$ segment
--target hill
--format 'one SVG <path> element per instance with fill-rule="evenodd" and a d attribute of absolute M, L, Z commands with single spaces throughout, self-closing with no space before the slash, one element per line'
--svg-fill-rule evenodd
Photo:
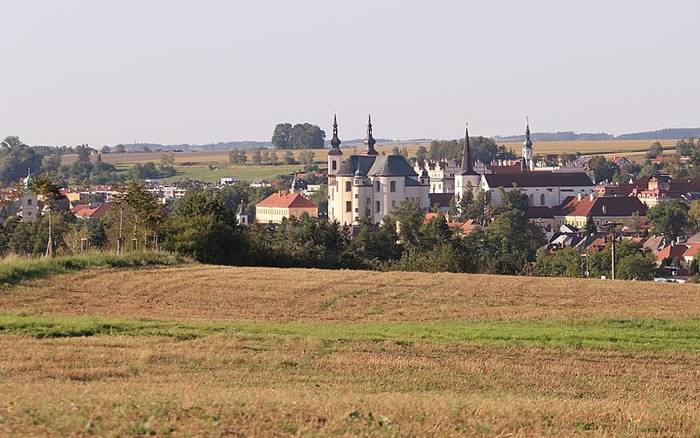
<path fill-rule="evenodd" d="M 700 286 L 645 283 L 471 275 L 189 266 L 134 270 L 99 269 L 26 282 L 0 291 L 1 410 L 0 434 L 45 435 L 332 435 L 570 435 L 582 431 L 603 435 L 692 435 L 700 422 L 700 360 Z"/>
<path fill-rule="evenodd" d="M 615 140 L 621 141 L 626 140 L 677 140 L 700 137 L 700 128 L 671 128 L 651 131 L 623 134 L 616 136 L 605 133 L 576 133 L 572 131 L 549 133 L 546 132 L 532 133 L 532 137 L 533 141 L 549 142 L 552 141 L 592 141 Z M 498 142 L 522 142 L 526 139 L 524 135 L 512 135 L 510 136 L 495 136 L 494 139 Z"/>

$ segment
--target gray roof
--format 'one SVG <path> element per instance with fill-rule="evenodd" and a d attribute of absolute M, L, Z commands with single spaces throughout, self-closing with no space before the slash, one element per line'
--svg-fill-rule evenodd
<path fill-rule="evenodd" d="M 422 186 L 422 185 L 419 181 L 414 178 L 410 177 L 406 177 L 405 180 L 405 186 L 410 187 Z"/>
<path fill-rule="evenodd" d="M 503 187 L 511 187 L 515 186 L 520 187 L 569 187 L 590 186 L 594 185 L 589 176 L 582 172 L 563 173 L 540 171 L 532 172 L 520 172 L 496 174 L 484 174 L 490 188 Z"/>
<path fill-rule="evenodd" d="M 394 176 L 417 177 L 418 175 L 409 162 L 403 155 L 379 155 L 375 156 L 369 155 L 351 155 L 342 165 L 337 174 L 339 176 L 354 176 L 359 166 L 360 174 L 370 176 Z"/>

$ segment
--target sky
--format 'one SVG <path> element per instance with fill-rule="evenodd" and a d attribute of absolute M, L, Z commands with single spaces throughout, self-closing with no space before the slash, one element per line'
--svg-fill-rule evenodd
<path fill-rule="evenodd" d="M 537 132 L 562 131 L 623 133 L 673 127 L 700 127 L 700 2 L 696 0 L 528 0 L 431 0 L 354 0 L 350 1 L 308 0 L 119 0 L 0 0 L 2 23 L 0 30 L 0 136 L 19 135 L 27 144 L 72 145 L 85 143 L 95 146 L 140 142 L 175 144 L 243 140 L 269 140 L 277 122 L 308 122 L 320 125 L 330 136 L 333 113 L 337 111 L 341 138 L 363 138 L 368 113 L 372 113 L 376 138 L 459 138 L 467 121 L 472 135 L 521 134 L 526 115 Z"/>

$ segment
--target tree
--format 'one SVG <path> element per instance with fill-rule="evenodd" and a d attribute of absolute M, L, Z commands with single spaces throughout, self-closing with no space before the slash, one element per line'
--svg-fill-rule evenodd
<path fill-rule="evenodd" d="M 19 137 L 15 136 L 7 136 L 1 143 L 0 141 L 0 145 L 3 149 L 7 150 L 11 150 L 25 146 L 26 146 L 20 139 Z"/>
<path fill-rule="evenodd" d="M 690 206 L 688 213 L 689 222 L 693 226 L 694 230 L 700 230 L 700 200 L 691 201 Z"/>
<path fill-rule="evenodd" d="M 32 173 L 39 173 L 41 168 L 42 158 L 34 149 L 26 145 L 17 137 L 7 137 L 2 142 L 2 147 L 0 150 L 0 181 L 7 184 L 17 181 L 27 175 L 28 170 Z"/>
<path fill-rule="evenodd" d="M 289 123 L 279 123 L 275 127 L 271 141 L 274 147 L 280 149 L 287 149 L 291 147 L 290 142 L 290 134 L 293 126 Z"/>
<path fill-rule="evenodd" d="M 53 181 L 46 177 L 39 177 L 32 182 L 32 189 L 37 196 L 43 198 L 48 215 L 48 240 L 45 255 L 47 257 L 54 257 L 54 250 L 52 228 L 52 213 L 56 202 L 64 197 L 59 188 Z"/>
<path fill-rule="evenodd" d="M 318 127 L 318 126 L 307 123 L 297 124 L 292 127 L 289 136 L 289 146 L 294 149 L 321 149 L 325 147 L 325 132 Z"/>
<path fill-rule="evenodd" d="M 656 267 L 656 261 L 654 255 L 648 252 L 643 252 L 639 252 L 622 257 L 618 262 L 616 268 L 616 278 L 626 280 L 653 280 Z"/>
<path fill-rule="evenodd" d="M 279 159 L 276 151 L 274 150 L 273 149 L 270 153 L 270 161 L 272 165 L 278 165 L 279 163 Z"/>
<path fill-rule="evenodd" d="M 292 165 L 297 163 L 293 153 L 292 152 L 288 150 L 289 151 L 286 151 L 283 159 L 284 159 L 285 164 Z"/>
<path fill-rule="evenodd" d="M 166 152 L 161 155 L 160 160 L 160 167 L 171 167 L 175 165 L 175 154 L 172 152 Z"/>
<path fill-rule="evenodd" d="M 263 164 L 262 163 L 263 161 L 261 149 L 256 149 L 253 151 L 252 158 L 252 162 L 257 165 Z"/>
<path fill-rule="evenodd" d="M 241 165 L 245 164 L 247 160 L 247 156 L 245 151 L 241 149 L 234 149 L 229 152 L 229 162 L 234 165 Z"/>
<path fill-rule="evenodd" d="M 133 227 L 133 249 L 138 251 L 138 238 L 141 227 L 143 227 L 144 239 L 144 244 L 147 240 L 147 234 L 149 225 L 154 229 L 153 225 L 158 221 L 155 219 L 163 213 L 155 197 L 151 194 L 143 183 L 135 180 L 131 180 L 124 191 L 115 197 L 115 203 L 119 208 L 127 210 L 132 217 Z"/>
<path fill-rule="evenodd" d="M 314 152 L 310 150 L 305 150 L 299 153 L 299 160 L 303 165 L 308 166 L 312 165 L 314 161 Z"/>
<path fill-rule="evenodd" d="M 60 170 L 61 164 L 61 156 L 57 153 L 52 153 L 54 154 L 47 155 L 42 158 L 42 168 L 46 173 L 51 174 L 56 174 Z"/>
<path fill-rule="evenodd" d="M 646 158 L 649 159 L 654 159 L 661 155 L 663 155 L 663 151 L 664 151 L 662 144 L 657 141 L 651 144 L 649 151 L 646 154 Z"/>
<path fill-rule="evenodd" d="M 683 230 L 688 224 L 688 207 L 682 202 L 675 200 L 671 200 L 657 205 L 648 210 L 647 217 L 652 224 L 656 232 L 661 233 L 669 240 L 674 240 L 683 234 Z"/>
<path fill-rule="evenodd" d="M 126 152 L 126 148 L 125 145 L 121 144 L 119 144 L 114 147 L 114 152 L 122 154 Z"/>
<path fill-rule="evenodd" d="M 425 146 L 424 145 L 420 145 L 417 150 L 416 153 L 416 160 L 418 164 L 419 167 L 422 168 L 425 166 L 427 158 L 428 158 L 428 152 Z"/>
<path fill-rule="evenodd" d="M 589 165 L 590 169 L 594 172 L 595 182 L 597 183 L 611 180 L 613 176 L 618 170 L 617 164 L 607 160 L 604 155 L 596 155 L 589 160 Z"/>

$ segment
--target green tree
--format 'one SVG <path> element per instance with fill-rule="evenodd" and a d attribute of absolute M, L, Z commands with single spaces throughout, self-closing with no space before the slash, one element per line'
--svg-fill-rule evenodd
<path fill-rule="evenodd" d="M 287 149 L 291 147 L 290 141 L 290 137 L 292 126 L 290 123 L 280 123 L 276 125 L 274 130 L 271 142 L 274 147 L 280 149 Z"/>
<path fill-rule="evenodd" d="M 252 162 L 257 165 L 258 165 L 262 164 L 263 160 L 262 153 L 261 149 L 256 149 L 253 151 L 252 158 Z"/>
<path fill-rule="evenodd" d="M 683 234 L 683 230 L 689 224 L 688 208 L 685 203 L 675 200 L 671 200 L 657 205 L 648 210 L 647 217 L 652 224 L 656 233 L 661 233 L 669 240 L 674 240 Z"/>
<path fill-rule="evenodd" d="M 292 149 L 321 149 L 325 147 L 325 132 L 318 127 L 318 126 L 307 123 L 297 124 L 292 127 L 289 134 L 289 144 Z"/>
<path fill-rule="evenodd" d="M 241 149 L 234 149 L 229 152 L 229 162 L 234 165 L 243 165 L 245 164 L 247 160 L 247 156 L 245 151 Z"/>
<path fill-rule="evenodd" d="M 420 145 L 417 150 L 416 153 L 416 160 L 418 164 L 419 167 L 423 168 L 426 164 L 426 163 L 428 156 L 428 151 L 424 145 Z"/>
<path fill-rule="evenodd" d="M 161 155 L 160 160 L 160 167 L 171 167 L 175 165 L 175 154 L 172 152 L 166 152 Z"/>
<path fill-rule="evenodd" d="M 285 164 L 290 165 L 296 164 L 296 160 L 293 153 L 292 152 L 288 150 L 289 151 L 286 151 L 283 159 L 284 159 Z"/>
<path fill-rule="evenodd" d="M 613 162 L 609 161 L 602 155 L 595 155 L 589 162 L 589 166 L 593 172 L 595 177 L 595 182 L 597 183 L 605 181 L 611 181 L 618 168 Z"/>
<path fill-rule="evenodd" d="M 52 229 L 52 213 L 55 207 L 56 202 L 64 197 L 60 190 L 60 187 L 47 177 L 39 177 L 34 180 L 32 184 L 32 189 L 37 196 L 42 198 L 45 204 L 48 217 L 48 233 L 47 246 L 45 254 L 46 257 L 54 257 L 54 243 Z"/>

